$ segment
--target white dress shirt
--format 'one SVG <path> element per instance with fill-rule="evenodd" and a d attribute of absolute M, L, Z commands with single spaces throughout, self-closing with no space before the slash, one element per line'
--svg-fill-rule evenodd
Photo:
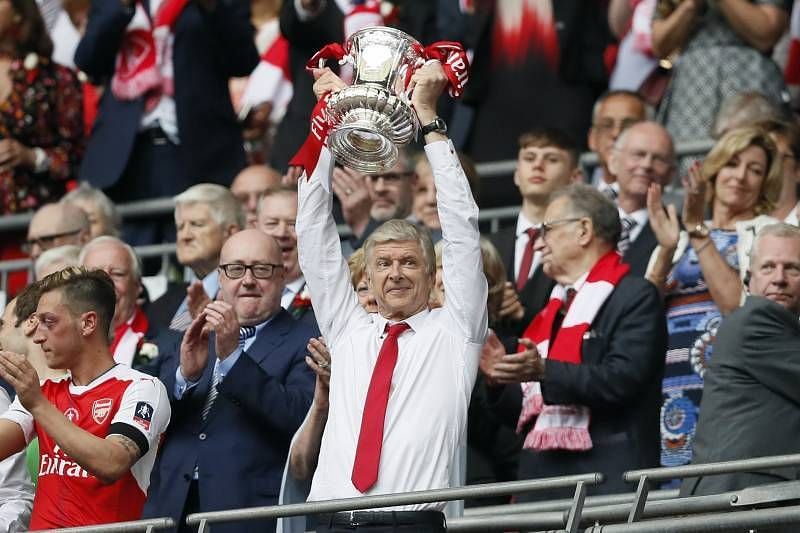
<path fill-rule="evenodd" d="M 306 283 L 305 278 L 302 276 L 293 281 L 286 284 L 281 299 L 281 307 L 288 310 L 297 294 L 302 290 Z"/>
<path fill-rule="evenodd" d="M 399 356 L 394 372 L 384 427 L 384 436 L 377 482 L 367 493 L 374 495 L 449 487 L 449 479 L 459 444 L 464 441 L 469 400 L 476 377 L 481 349 L 487 332 L 487 284 L 483 273 L 477 223 L 478 211 L 452 143 L 438 141 L 424 147 L 434 175 L 443 237 L 443 262 L 446 303 L 441 309 L 423 311 L 405 320 L 411 328 L 398 338 Z M 310 180 L 300 179 L 297 226 L 300 263 L 314 303 L 317 321 L 331 351 L 330 411 L 308 500 L 314 501 L 361 496 L 352 484 L 351 477 L 366 395 L 388 320 L 377 314 L 369 314 L 359 305 L 341 249 L 331 209 L 332 199 L 316 176 Z M 429 503 L 393 508 L 409 510 L 444 508 L 444 503 Z"/>
<path fill-rule="evenodd" d="M 634 242 L 648 222 L 648 212 L 646 208 L 635 211 L 631 213 L 625 213 L 622 209 L 618 207 L 618 212 L 621 220 L 625 217 L 632 218 L 636 223 L 629 233 L 629 238 L 630 244 Z"/>
<path fill-rule="evenodd" d="M 514 280 L 518 279 L 523 256 L 529 239 L 527 232 L 529 228 L 541 226 L 530 222 L 521 211 L 518 216 L 516 231 L 515 251 L 514 258 Z M 541 260 L 541 252 L 534 251 L 532 262 L 528 275 L 528 280 L 532 277 Z"/>
<path fill-rule="evenodd" d="M 34 494 L 34 489 L 28 471 L 26 461 L 26 452 L 24 450 L 11 456 L 0 462 L 0 531 L 12 533 L 27 531 L 31 516 Z M 5 390 L 0 387 L 0 413 L 5 413 L 12 402 Z"/>

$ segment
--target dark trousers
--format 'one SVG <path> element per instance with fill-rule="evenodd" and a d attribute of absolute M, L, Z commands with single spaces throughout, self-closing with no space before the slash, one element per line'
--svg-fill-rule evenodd
<path fill-rule="evenodd" d="M 178 525 L 177 533 L 196 533 L 197 529 L 197 526 L 188 526 L 186 523 L 186 517 L 191 514 L 200 512 L 199 496 L 198 481 L 192 479 L 184 506 Z"/>
<path fill-rule="evenodd" d="M 443 513 L 436 511 L 357 511 L 353 512 L 342 512 L 329 515 L 320 516 L 318 522 L 316 533 L 346 533 L 354 531 L 367 531 L 375 533 L 393 533 L 397 532 L 420 533 L 440 533 L 446 531 L 446 523 Z"/>

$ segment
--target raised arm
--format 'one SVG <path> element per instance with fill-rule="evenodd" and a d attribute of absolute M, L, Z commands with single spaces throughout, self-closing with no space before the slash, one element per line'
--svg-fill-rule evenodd
<path fill-rule="evenodd" d="M 453 145 L 443 133 L 434 131 L 425 136 L 425 150 L 433 172 L 437 193 L 438 211 L 442 229 L 443 247 L 443 277 L 446 299 L 444 308 L 456 325 L 471 342 L 483 344 L 487 332 L 488 322 L 487 301 L 488 287 L 483 271 L 478 228 L 478 208 L 473 197 L 465 174 Z M 412 102 L 421 126 L 428 124 L 436 118 L 436 101 L 447 83 L 447 79 L 439 62 L 434 62 L 426 65 L 415 73 L 411 81 L 414 86 Z"/>

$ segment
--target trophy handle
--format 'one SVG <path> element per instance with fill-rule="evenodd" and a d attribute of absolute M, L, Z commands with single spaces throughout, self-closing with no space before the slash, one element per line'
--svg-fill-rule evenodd
<path fill-rule="evenodd" d="M 331 43 L 326 45 L 311 57 L 306 64 L 306 69 L 309 70 L 316 68 L 321 68 L 325 67 L 327 60 L 332 59 L 337 60 L 340 65 L 347 63 L 353 64 L 354 60 L 350 55 L 346 53 L 343 46 L 337 43 Z"/>

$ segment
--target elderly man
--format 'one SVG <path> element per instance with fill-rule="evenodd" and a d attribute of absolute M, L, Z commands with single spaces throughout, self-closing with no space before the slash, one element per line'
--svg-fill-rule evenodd
<path fill-rule="evenodd" d="M 221 252 L 219 272 L 221 298 L 209 303 L 196 317 L 182 338 L 176 333 L 173 347 L 163 354 L 160 377 L 168 388 L 175 415 L 153 475 L 151 492 L 144 513 L 150 517 L 170 516 L 180 523 L 180 531 L 191 531 L 182 520 L 191 512 L 210 511 L 277 504 L 283 469 L 292 436 L 300 425 L 310 405 L 314 388 L 314 375 L 304 362 L 308 340 L 319 335 L 317 330 L 294 320 L 279 304 L 285 276 L 279 244 L 271 237 L 257 230 L 247 229 L 228 238 Z M 214 525 L 214 531 L 240 533 L 274 531 L 274 520 Z"/>
<path fill-rule="evenodd" d="M 800 453 L 797 437 L 800 432 L 800 389 L 796 386 L 800 371 L 800 228 L 781 223 L 764 227 L 758 234 L 751 251 L 749 295 L 742 307 L 726 317 L 718 331 L 714 343 L 714 356 L 704 377 L 703 401 L 694 442 L 693 463 L 701 463 L 745 459 L 764 456 Z M 685 495 L 703 495 L 735 490 L 754 485 L 798 479 L 798 469 L 793 467 L 710 476 L 684 480 L 680 491 Z"/>
<path fill-rule="evenodd" d="M 85 212 L 89 220 L 91 239 L 103 235 L 120 236 L 121 218 L 114 203 L 99 189 L 93 187 L 85 182 L 81 182 L 79 186 L 68 193 L 62 198 L 61 202 L 75 205 Z"/>
<path fill-rule="evenodd" d="M 89 270 L 102 270 L 108 274 L 114 284 L 116 299 L 114 316 L 112 322 L 113 339 L 110 348 L 116 362 L 139 369 L 151 361 L 148 356 L 139 352 L 148 333 L 149 323 L 145 314 L 137 303 L 137 299 L 142 289 L 140 263 L 139 259 L 132 247 L 115 237 L 102 236 L 94 239 L 85 246 L 80 255 L 80 263 Z"/>
<path fill-rule="evenodd" d="M 279 186 L 266 192 L 260 200 L 258 208 L 258 229 L 275 238 L 281 248 L 281 257 L 284 268 L 284 275 L 285 285 L 281 298 L 281 306 L 289 312 L 295 319 L 304 321 L 316 328 L 316 320 L 311 307 L 311 302 L 298 259 L 297 236 L 295 229 L 297 214 L 297 188 L 288 186 Z"/>
<path fill-rule="evenodd" d="M 603 194 L 588 185 L 575 184 L 555 193 L 546 211 L 536 248 L 541 253 L 544 272 L 556 281 L 549 302 L 533 320 L 521 340 L 521 353 L 484 355 L 481 365 L 490 380 L 507 386 L 494 390 L 498 412 L 525 435 L 518 476 L 523 479 L 593 472 L 606 473 L 606 483 L 589 491 L 598 494 L 627 491 L 621 476 L 625 470 L 657 466 L 658 459 L 660 392 L 666 346 L 666 326 L 662 304 L 655 286 L 632 274 L 615 249 L 622 227 L 615 207 Z M 520 500 L 566 498 L 571 491 L 558 489 L 520 496 Z"/>
<path fill-rule="evenodd" d="M 260 198 L 268 189 L 276 186 L 281 183 L 281 175 L 275 170 L 267 166 L 261 165 L 252 165 L 243 169 L 234 179 L 229 189 L 241 204 L 246 216 L 246 227 L 251 228 L 255 228 L 257 224 L 257 218 L 258 202 Z"/>
<path fill-rule="evenodd" d="M 227 238 L 244 227 L 244 218 L 240 204 L 230 190 L 220 185 L 206 183 L 193 186 L 175 197 L 175 223 L 177 231 L 177 259 L 180 264 L 190 268 L 196 279 L 187 286 L 183 284 L 171 284 L 165 293 L 148 307 L 148 318 L 153 329 L 160 331 L 167 328 L 183 332 L 209 301 L 215 298 L 219 288 L 217 267 L 222 246 Z"/>
<path fill-rule="evenodd" d="M 36 315 L 38 323 L 34 340 L 42 346 L 49 366 L 68 368 L 70 377 L 56 381 L 47 380 L 40 384 L 39 377 L 24 355 L 9 351 L 0 352 L 0 376 L 14 387 L 17 397 L 9 410 L 0 419 L 0 457 L 4 458 L 23 449 L 33 437 L 38 436 L 40 453 L 38 481 L 30 528 L 36 530 L 110 523 L 139 519 L 148 488 L 151 468 L 170 415 L 170 407 L 164 387 L 158 380 L 114 362 L 108 346 L 115 297 L 113 284 L 106 273 L 73 267 L 45 277 L 41 282 Z"/>
<path fill-rule="evenodd" d="M 90 224 L 86 213 L 76 206 L 65 203 L 54 203 L 44 205 L 35 212 L 28 227 L 27 238 L 22 250 L 29 254 L 33 262 L 46 250 L 59 246 L 70 244 L 82 246 L 90 240 Z"/>
<path fill-rule="evenodd" d="M 675 159 L 672 138 L 665 128 L 656 122 L 644 121 L 632 125 L 619 135 L 613 147 L 608 165 L 610 170 L 616 176 L 618 189 L 616 201 L 622 226 L 622 231 L 618 245 L 618 249 L 626 262 L 631 265 L 631 274 L 644 277 L 650 257 L 658 242 L 649 223 L 647 205 L 647 195 L 651 184 L 666 186 L 670 182 L 675 171 Z"/>
<path fill-rule="evenodd" d="M 614 90 L 606 93 L 597 100 L 593 108 L 592 123 L 588 136 L 588 146 L 598 156 L 598 165 L 592 177 L 592 184 L 611 199 L 615 199 L 619 190 L 614 173 L 609 167 L 609 162 L 614 144 L 621 133 L 628 127 L 635 123 L 648 118 L 648 107 L 640 95 L 632 91 L 620 90 Z"/>
<path fill-rule="evenodd" d="M 321 182 L 330 175 L 330 154 L 324 146 L 316 172 L 300 180 L 297 228 L 301 266 L 308 283 L 320 326 L 331 352 L 330 409 L 309 499 L 318 500 L 448 487 L 455 452 L 464 435 L 469 397 L 475 381 L 479 356 L 487 331 L 487 284 L 482 272 L 477 221 L 478 210 L 455 151 L 436 115 L 436 102 L 448 80 L 437 62 L 419 68 L 410 81 L 415 86 L 412 101 L 427 144 L 425 148 L 435 176 L 443 238 L 444 285 L 448 297 L 442 309 L 429 310 L 428 301 L 435 274 L 435 257 L 429 233 L 404 220 L 390 220 L 374 231 L 365 243 L 367 278 L 378 305 L 378 314 L 369 314 L 361 307 L 352 286 L 331 213 L 332 200 Z M 397 524 L 395 531 L 443 531 L 442 503 L 402 506 L 398 512 L 343 513 L 332 516 L 317 531 L 346 531 Z M 316 70 L 315 92 L 318 97 L 345 84 L 328 69 Z"/>

